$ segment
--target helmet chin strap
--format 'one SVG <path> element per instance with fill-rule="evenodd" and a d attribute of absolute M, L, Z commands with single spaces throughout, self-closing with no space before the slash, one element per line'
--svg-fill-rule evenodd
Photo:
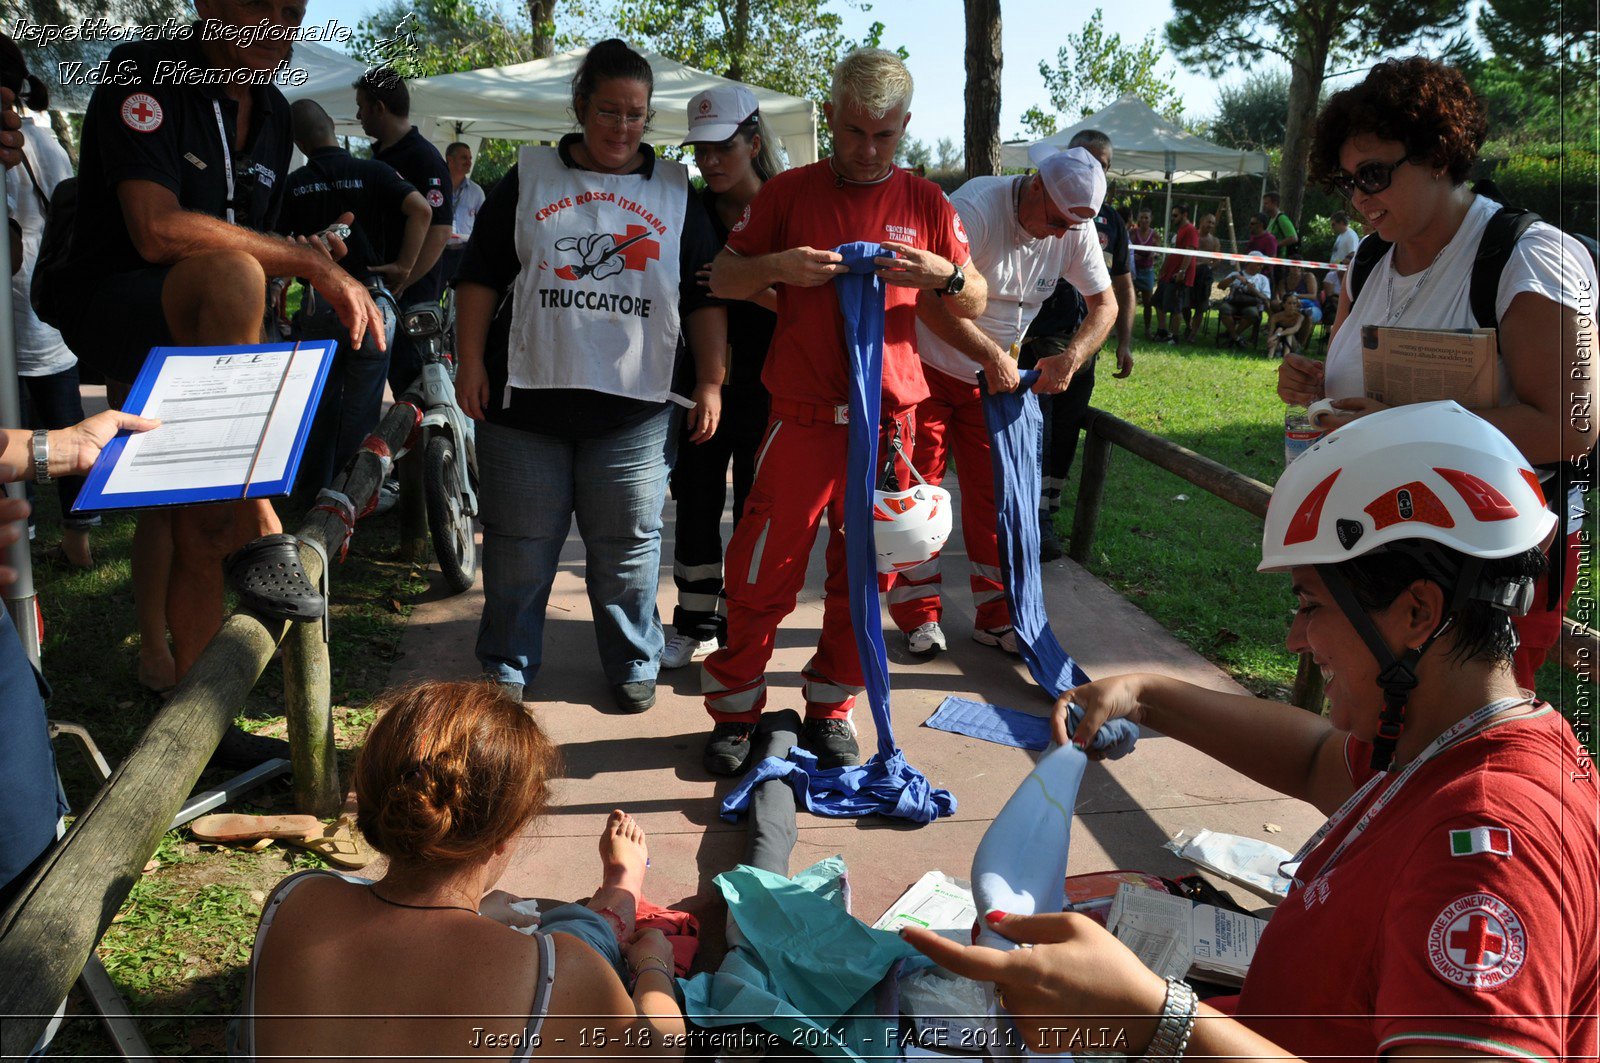
<path fill-rule="evenodd" d="M 1396 747 L 1404 726 L 1406 704 L 1418 681 L 1415 669 L 1420 657 L 1452 626 L 1477 582 L 1483 565 L 1482 558 L 1467 557 L 1456 579 L 1445 618 L 1422 645 L 1407 650 L 1398 657 L 1390 650 L 1367 611 L 1362 607 L 1349 583 L 1334 564 L 1319 564 L 1315 566 L 1332 596 L 1375 657 L 1380 669 L 1377 681 L 1383 693 L 1385 703 L 1374 740 L 1370 765 L 1373 771 L 1390 771 Z"/>

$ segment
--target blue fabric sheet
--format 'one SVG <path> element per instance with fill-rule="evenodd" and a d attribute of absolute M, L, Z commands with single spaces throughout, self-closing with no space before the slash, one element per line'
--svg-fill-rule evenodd
<path fill-rule="evenodd" d="M 1017 748 L 1042 751 L 1051 743 L 1049 717 L 1042 717 L 988 703 L 950 696 L 943 701 L 934 714 L 925 721 L 925 726 Z"/>
<path fill-rule="evenodd" d="M 1042 419 L 1036 396 L 1029 390 L 1040 374 L 1032 369 L 1022 373 L 1020 386 L 1013 393 L 990 394 L 981 372 L 978 380 L 990 437 L 996 499 L 997 535 L 1003 580 L 1021 655 L 1037 683 L 1052 700 L 1065 690 L 1091 681 L 1060 644 L 1051 630 L 1044 606 L 1043 586 L 1039 568 L 1040 535 L 1037 509 L 1041 486 L 1041 451 Z M 1092 748 L 1115 760 L 1131 751 L 1139 729 L 1123 719 L 1102 726 Z M 1071 709 L 1071 724 L 1074 729 L 1082 712 Z"/>
<path fill-rule="evenodd" d="M 880 420 L 885 302 L 884 283 L 876 276 L 874 258 L 892 254 L 876 243 L 853 242 L 836 247 L 851 272 L 836 278 L 850 366 L 849 433 L 845 511 L 845 534 L 851 615 L 867 694 L 878 738 L 878 752 L 862 765 L 824 771 L 815 769 L 815 759 L 797 748 L 787 761 L 772 757 L 759 762 L 722 804 L 722 817 L 731 821 L 747 807 L 753 786 L 772 778 L 785 778 L 812 813 L 831 816 L 855 816 L 876 813 L 925 823 L 956 811 L 956 798 L 947 790 L 934 788 L 920 772 L 908 764 L 895 742 L 890 717 L 890 684 L 882 629 L 872 511 Z"/>

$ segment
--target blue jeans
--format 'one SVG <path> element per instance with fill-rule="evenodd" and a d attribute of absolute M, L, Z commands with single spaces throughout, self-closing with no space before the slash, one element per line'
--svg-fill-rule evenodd
<path fill-rule="evenodd" d="M 380 421 L 388 357 L 369 334 L 358 351 L 352 347 L 350 336 L 331 306 L 319 299 L 313 312 L 298 314 L 294 323 L 296 338 L 308 340 L 335 339 L 339 345 L 318 405 L 297 478 L 297 492 L 310 496 L 330 485 Z M 391 349 L 395 341 L 396 317 L 392 301 L 380 298 L 376 301 L 385 323 L 385 340 Z"/>
<path fill-rule="evenodd" d="M 480 515 L 483 526 L 483 580 L 485 603 L 475 651 L 486 675 L 497 681 L 533 684 L 541 665 L 544 616 L 560 556 L 575 514 L 586 552 L 586 586 L 592 609 L 599 658 L 606 679 L 613 684 L 655 680 L 665 639 L 656 605 L 664 497 L 675 448 L 674 409 L 668 405 L 638 425 L 597 438 L 570 440 L 479 422 L 476 446 L 481 480 Z"/>

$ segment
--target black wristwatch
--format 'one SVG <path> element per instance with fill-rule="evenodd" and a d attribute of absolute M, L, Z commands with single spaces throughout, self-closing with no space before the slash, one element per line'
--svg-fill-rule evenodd
<path fill-rule="evenodd" d="M 938 296 L 952 295 L 952 296 L 960 294 L 964 288 L 965 278 L 961 265 L 953 265 L 953 272 L 943 288 L 934 290 Z"/>

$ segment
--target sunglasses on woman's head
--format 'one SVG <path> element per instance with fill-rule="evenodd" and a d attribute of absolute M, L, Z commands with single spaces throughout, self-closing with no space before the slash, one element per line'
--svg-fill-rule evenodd
<path fill-rule="evenodd" d="M 1392 182 L 1394 171 L 1411 160 L 1409 155 L 1390 163 L 1371 161 L 1359 165 L 1353 174 L 1340 169 L 1329 175 L 1327 182 L 1332 189 L 1348 198 L 1358 190 L 1369 195 L 1377 194 L 1387 189 Z"/>

